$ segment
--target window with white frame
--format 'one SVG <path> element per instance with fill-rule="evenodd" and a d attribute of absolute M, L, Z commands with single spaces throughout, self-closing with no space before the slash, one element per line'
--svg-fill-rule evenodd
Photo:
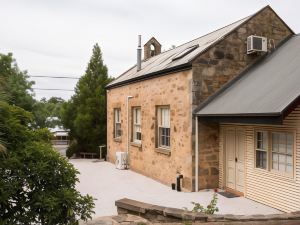
<path fill-rule="evenodd" d="M 139 107 L 134 107 L 133 110 L 133 139 L 132 137 L 133 141 L 133 142 L 137 143 L 141 143 L 141 108 Z"/>
<path fill-rule="evenodd" d="M 286 173 L 292 173 L 293 171 L 293 142 L 294 142 L 292 133 L 274 132 L 272 134 L 272 169 L 275 170 Z"/>
<path fill-rule="evenodd" d="M 267 169 L 268 149 L 268 132 L 264 131 L 260 131 L 256 132 L 256 167 L 258 168 Z"/>
<path fill-rule="evenodd" d="M 120 138 L 121 136 L 121 110 L 119 108 L 115 108 L 117 109 L 114 109 L 114 138 Z"/>
<path fill-rule="evenodd" d="M 256 131 L 256 167 L 264 169 L 271 171 L 277 171 L 289 175 L 293 173 L 293 163 L 294 141 L 294 134 L 291 132 L 283 132 L 279 131 L 277 132 L 270 131 Z"/>
<path fill-rule="evenodd" d="M 157 108 L 157 124 L 158 132 L 157 130 L 158 138 L 158 147 L 161 148 L 170 148 L 170 110 L 169 106 L 163 106 Z"/>

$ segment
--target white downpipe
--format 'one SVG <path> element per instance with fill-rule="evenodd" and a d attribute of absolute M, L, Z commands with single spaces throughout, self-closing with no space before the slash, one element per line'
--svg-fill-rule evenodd
<path fill-rule="evenodd" d="M 126 102 L 127 108 L 127 151 L 126 149 L 127 157 L 127 166 L 128 168 L 130 164 L 128 163 L 130 163 L 129 150 L 130 141 L 129 126 L 129 101 L 130 98 L 133 98 L 133 96 L 127 96 Z"/>
<path fill-rule="evenodd" d="M 198 117 L 196 114 L 195 125 L 195 192 L 198 192 L 199 188 L 198 182 L 199 176 L 199 168 L 198 170 L 199 164 L 199 157 L 198 140 Z"/>

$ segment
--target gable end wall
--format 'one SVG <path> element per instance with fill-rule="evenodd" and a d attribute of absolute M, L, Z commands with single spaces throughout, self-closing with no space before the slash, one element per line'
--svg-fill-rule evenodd
<path fill-rule="evenodd" d="M 268 38 L 269 46 L 270 50 L 274 47 L 278 46 L 283 42 L 293 35 L 292 31 L 282 22 L 270 7 L 267 7 L 257 14 L 214 46 L 194 60 L 193 65 L 192 102 L 194 109 L 230 81 L 263 57 L 265 53 L 256 53 L 249 55 L 246 54 L 247 47 L 246 42 L 248 36 L 253 35 L 263 36 Z M 209 124 L 199 121 L 199 140 L 203 140 L 199 144 L 199 185 L 200 189 L 218 187 L 218 177 L 219 147 L 218 143 L 219 137 L 219 127 L 215 124 Z M 191 146 L 195 146 L 193 142 Z M 193 129 L 194 130 L 194 122 Z"/>

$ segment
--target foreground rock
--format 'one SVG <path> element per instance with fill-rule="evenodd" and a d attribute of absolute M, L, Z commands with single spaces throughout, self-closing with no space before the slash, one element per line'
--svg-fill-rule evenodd
<path fill-rule="evenodd" d="M 144 224 L 149 224 L 149 221 L 141 217 L 134 215 L 127 214 L 124 214 L 120 215 L 105 217 L 100 217 L 87 222 L 80 222 L 79 225 L 107 225 L 124 224 L 122 225 L 137 224 L 141 225 Z"/>

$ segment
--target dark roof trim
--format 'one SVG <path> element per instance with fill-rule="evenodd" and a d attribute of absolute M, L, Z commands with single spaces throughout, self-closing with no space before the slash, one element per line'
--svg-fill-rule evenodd
<path fill-rule="evenodd" d="M 281 116 L 282 114 L 280 112 L 276 113 L 268 112 L 270 113 L 248 113 L 232 114 L 206 114 L 196 115 L 199 117 L 262 117 L 277 116 Z"/>
<path fill-rule="evenodd" d="M 281 113 L 281 114 L 283 118 L 287 117 L 290 113 L 298 107 L 299 104 L 300 106 L 300 95 L 290 103 Z"/>
<path fill-rule="evenodd" d="M 290 35 L 285 39 L 273 50 L 269 53 L 265 54 L 264 56 L 260 58 L 247 68 L 243 71 L 237 76 L 231 80 L 223 86 L 217 91 L 212 95 L 209 97 L 202 103 L 193 110 L 193 114 L 197 114 L 198 110 L 199 111 L 206 106 L 211 102 L 218 96 L 223 93 L 223 92 L 229 88 L 236 82 L 240 79 L 251 70 L 260 63 L 266 58 L 270 56 L 273 53 L 291 38 L 294 35 Z M 211 115 L 214 116 L 216 115 Z"/>
<path fill-rule="evenodd" d="M 233 32 L 238 29 L 254 17 L 260 13 L 264 10 L 268 8 L 273 12 L 286 27 L 290 30 L 292 34 L 296 34 L 295 33 L 281 18 L 272 8 L 270 5 L 267 5 L 260 10 L 256 12 L 256 13 L 252 15 L 242 23 L 236 27 L 231 31 L 229 32 L 220 39 L 212 44 L 213 45 L 210 45 L 205 49 L 198 54 L 193 58 L 190 61 L 192 62 L 201 55 L 206 52 L 210 49 L 218 44 L 227 37 Z M 227 25 L 228 26 L 231 24 Z M 221 27 L 220 29 L 222 29 Z"/>
<path fill-rule="evenodd" d="M 150 79 L 161 76 L 168 75 L 172 73 L 183 71 L 190 69 L 192 69 L 192 64 L 188 63 L 174 67 L 165 69 L 151 73 L 123 81 L 115 84 L 109 85 L 106 86 L 106 89 L 110 89 L 138 82 Z"/>
<path fill-rule="evenodd" d="M 281 125 L 283 120 L 281 116 L 247 116 L 249 117 L 241 116 L 237 116 L 235 117 L 201 117 L 200 120 L 203 120 L 207 122 L 222 123 L 227 123 L 246 124 L 270 124 Z"/>

